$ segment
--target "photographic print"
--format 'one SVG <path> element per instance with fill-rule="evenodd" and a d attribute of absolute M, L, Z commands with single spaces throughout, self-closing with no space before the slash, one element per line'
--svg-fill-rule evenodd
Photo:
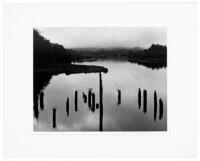
<path fill-rule="evenodd" d="M 33 128 L 34 131 L 130 131 L 167 131 L 167 30 L 163 27 L 47 27 L 33 28 Z"/>

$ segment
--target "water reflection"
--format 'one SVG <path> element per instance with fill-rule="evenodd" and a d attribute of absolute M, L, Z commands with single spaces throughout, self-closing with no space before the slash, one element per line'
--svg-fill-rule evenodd
<path fill-rule="evenodd" d="M 166 129 L 166 126 L 161 128 L 162 123 L 163 115 L 166 121 L 166 112 L 164 109 L 163 99 L 163 95 L 158 88 L 155 88 L 159 90 L 158 95 L 160 92 L 159 99 L 159 113 L 157 107 L 157 93 L 154 87 L 154 90 L 145 86 L 142 89 L 143 93 L 141 94 L 141 88 L 133 89 L 135 88 L 126 88 L 123 86 L 118 86 L 117 91 L 117 99 L 118 97 L 117 105 L 121 105 L 121 99 L 125 100 L 123 102 L 123 106 L 118 106 L 121 108 L 116 108 L 116 87 L 113 94 L 109 87 L 107 73 L 103 79 L 101 71 L 98 75 L 99 81 L 93 82 L 94 85 L 90 84 L 86 87 L 83 82 L 79 87 L 74 84 L 75 89 L 67 94 L 60 93 L 56 99 L 51 100 L 55 97 L 55 90 L 60 91 L 59 89 L 63 89 L 63 84 L 60 88 L 56 87 L 53 93 L 52 91 L 53 96 L 49 97 L 50 92 L 45 91 L 43 86 L 39 92 L 39 99 L 37 94 L 34 98 L 34 115 L 36 119 L 40 118 L 39 122 L 43 121 L 45 117 L 48 118 L 48 109 L 54 106 L 53 111 L 53 125 L 53 129 L 59 130 L 64 128 L 64 125 L 60 126 L 60 124 L 64 122 L 61 114 L 63 110 L 66 110 L 65 117 L 70 117 L 66 121 L 67 127 L 74 126 L 70 129 L 65 130 L 73 131 L 76 127 L 75 123 L 79 120 L 85 115 L 84 108 L 86 105 L 88 107 L 91 114 L 87 115 L 92 119 L 90 123 L 96 125 L 94 118 L 98 117 L 99 119 L 97 128 L 99 126 L 98 130 L 102 131 L 106 130 L 107 131 L 111 130 L 132 131 L 131 124 L 137 125 L 137 127 L 133 127 L 133 129 L 149 130 Z M 116 122 L 118 122 L 121 128 L 116 128 L 114 124 L 108 119 L 114 118 L 112 110 L 116 111 L 115 112 Z M 152 118 L 156 122 L 157 114 L 159 114 L 158 118 L 162 121 L 161 123 L 157 122 L 153 125 L 147 124 L 145 123 Z M 74 110 L 70 111 L 69 101 L 74 99 Z M 140 108 L 143 107 L 143 111 L 137 112 L 134 107 Z M 41 111 L 38 108 L 38 100 L 40 103 Z M 65 87 L 67 91 L 72 90 L 68 87 Z M 124 123 L 123 127 L 119 121 L 120 120 Z M 82 93 L 82 96 L 79 97 L 78 92 Z M 62 108 L 62 101 L 66 105 Z M 92 126 L 91 131 L 94 131 L 95 127 Z M 69 76 L 62 75 L 64 79 L 65 76 L 68 79 Z M 95 74 L 94 78 L 97 78 L 97 74 Z M 127 94 L 130 89 L 131 94 Z M 39 111 L 42 114 L 39 117 Z M 52 100 L 52 104 L 48 103 Z M 59 95 L 62 98 L 58 99 Z M 127 121 L 132 119 L 132 122 Z M 49 104 L 44 104 L 44 100 L 45 98 L 45 103 Z M 152 101 L 153 106 L 150 105 Z M 147 91 L 148 93 L 148 100 L 147 97 Z M 77 113 L 76 117 L 74 112 Z M 78 80 L 73 78 L 72 80 Z M 70 95 L 71 92 L 74 95 Z M 106 105 L 104 110 L 104 104 Z M 144 116 L 143 116 L 139 113 L 142 113 Z M 90 116 L 90 115 L 94 115 L 94 117 Z M 148 106 L 148 112 L 147 109 L 147 104 Z M 113 129 L 110 128 L 112 125 Z M 56 108 L 55 103 L 58 108 Z M 110 118 L 107 116 L 112 116 Z M 103 92 L 105 89 L 105 93 Z M 65 98 L 63 99 L 63 95 Z M 42 112 L 43 108 L 44 112 Z"/>

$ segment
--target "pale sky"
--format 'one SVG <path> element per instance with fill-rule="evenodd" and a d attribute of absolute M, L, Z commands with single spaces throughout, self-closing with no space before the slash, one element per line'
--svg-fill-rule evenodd
<path fill-rule="evenodd" d="M 66 48 L 80 48 L 95 47 L 99 48 L 116 47 L 138 47 L 147 48 L 151 46 L 152 43 L 157 44 L 166 45 L 167 43 L 167 35 L 166 28 L 160 27 L 144 27 L 146 28 L 138 27 L 137 28 L 125 27 L 121 28 L 117 27 L 82 27 L 78 28 L 74 27 L 73 28 L 65 27 L 67 28 L 61 27 L 63 28 L 55 27 L 49 27 L 47 28 L 37 28 L 41 34 L 52 42 L 57 43 L 62 45 Z"/>

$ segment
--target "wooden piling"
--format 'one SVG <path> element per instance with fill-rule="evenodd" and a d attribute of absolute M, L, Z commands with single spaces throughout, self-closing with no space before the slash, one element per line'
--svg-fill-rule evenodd
<path fill-rule="evenodd" d="M 44 100 L 43 102 L 44 97 L 44 93 L 42 91 L 40 94 L 40 106 L 41 110 L 44 110 Z"/>
<path fill-rule="evenodd" d="M 118 100 L 117 105 L 120 105 L 121 103 L 121 90 L 118 89 Z"/>
<path fill-rule="evenodd" d="M 75 111 L 78 111 L 78 91 L 75 91 Z"/>
<path fill-rule="evenodd" d="M 99 109 L 99 105 L 100 104 L 96 103 L 96 109 Z"/>
<path fill-rule="evenodd" d="M 103 131 L 103 91 L 102 78 L 101 71 L 99 74 L 99 89 L 100 95 L 99 93 L 100 99 L 98 100 L 100 100 L 99 104 L 100 108 L 99 113 L 100 111 L 100 119 L 99 130 L 102 131 Z"/>
<path fill-rule="evenodd" d="M 95 93 L 92 93 L 92 110 L 94 113 L 95 109 Z"/>
<path fill-rule="evenodd" d="M 143 90 L 143 112 L 146 113 L 147 111 L 147 91 L 145 90 Z"/>
<path fill-rule="evenodd" d="M 154 92 L 154 121 L 156 121 L 157 113 L 157 94 L 155 90 Z"/>
<path fill-rule="evenodd" d="M 159 119 L 161 120 L 163 117 L 163 102 L 161 98 L 159 100 Z"/>
<path fill-rule="evenodd" d="M 53 128 L 56 128 L 56 108 L 53 108 Z"/>
<path fill-rule="evenodd" d="M 67 96 L 66 107 L 66 111 L 68 117 L 69 115 L 69 98 Z"/>
<path fill-rule="evenodd" d="M 33 108 L 34 112 L 34 116 L 37 120 L 39 116 L 38 102 L 38 96 L 36 96 L 38 95 L 34 96 L 34 104 Z"/>
<path fill-rule="evenodd" d="M 140 110 L 141 106 L 141 89 L 139 87 L 138 94 L 138 107 Z"/>
<path fill-rule="evenodd" d="M 90 109 L 91 107 L 91 95 L 92 91 L 91 93 L 92 89 L 89 89 L 88 94 L 88 105 Z"/>

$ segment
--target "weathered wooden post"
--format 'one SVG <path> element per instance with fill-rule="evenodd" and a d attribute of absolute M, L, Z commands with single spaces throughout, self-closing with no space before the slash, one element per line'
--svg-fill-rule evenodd
<path fill-rule="evenodd" d="M 89 89 L 88 94 L 88 105 L 90 109 L 91 107 L 91 95 L 92 91 L 91 93 L 92 89 Z"/>
<path fill-rule="evenodd" d="M 161 120 L 163 117 L 163 102 L 161 98 L 159 100 L 159 119 Z"/>
<path fill-rule="evenodd" d="M 121 90 L 118 89 L 118 100 L 117 105 L 120 105 L 121 103 Z"/>
<path fill-rule="evenodd" d="M 53 128 L 56 128 L 56 108 L 53 108 Z"/>
<path fill-rule="evenodd" d="M 157 113 L 157 94 L 155 90 L 154 92 L 154 121 L 156 121 Z"/>
<path fill-rule="evenodd" d="M 99 113 L 100 111 L 100 121 L 99 130 L 102 131 L 103 131 L 103 91 L 102 78 L 101 71 L 99 74 L 99 89 L 100 95 L 99 93 L 100 99 L 98 100 L 100 100 L 99 104 L 100 108 Z"/>
<path fill-rule="evenodd" d="M 68 117 L 69 115 L 69 98 L 67 96 L 66 107 L 66 111 Z"/>
<path fill-rule="evenodd" d="M 75 111 L 78 111 L 78 91 L 75 91 Z"/>
<path fill-rule="evenodd" d="M 92 93 L 92 110 L 94 113 L 95 109 L 95 93 Z"/>
<path fill-rule="evenodd" d="M 146 113 L 147 111 L 147 91 L 145 90 L 143 90 L 143 112 Z"/>
<path fill-rule="evenodd" d="M 34 104 L 33 108 L 34 112 L 34 116 L 37 120 L 39 116 L 38 103 L 38 96 L 36 96 L 38 95 L 34 96 Z"/>
<path fill-rule="evenodd" d="M 140 110 L 141 107 L 141 89 L 139 87 L 138 94 L 138 106 Z"/>
<path fill-rule="evenodd" d="M 40 106 L 41 110 L 44 110 L 44 100 L 43 102 L 44 97 L 44 93 L 42 91 L 40 94 Z"/>

